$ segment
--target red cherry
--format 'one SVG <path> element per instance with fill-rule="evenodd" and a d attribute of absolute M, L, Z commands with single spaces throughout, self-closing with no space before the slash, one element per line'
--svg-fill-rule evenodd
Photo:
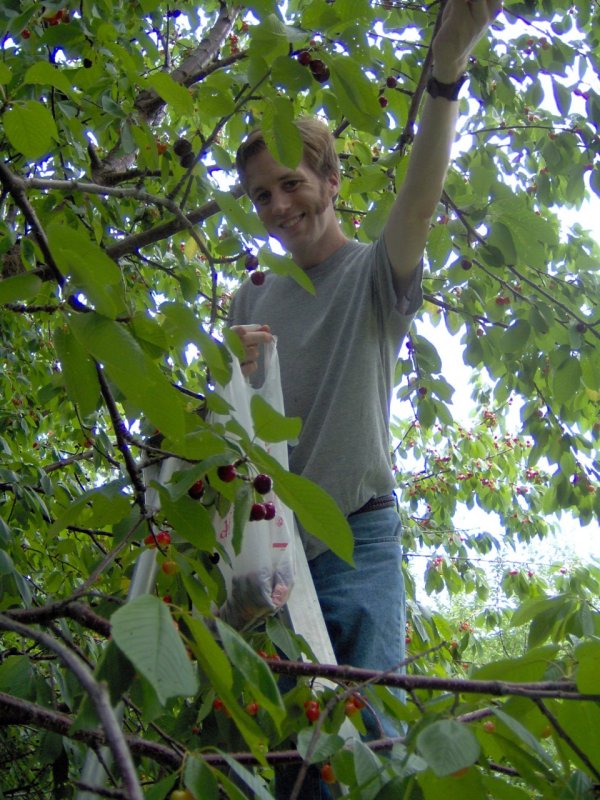
<path fill-rule="evenodd" d="M 380 96 L 378 99 L 380 106 L 383 108 L 387 107 L 388 103 L 388 99 L 384 96 Z"/>
<path fill-rule="evenodd" d="M 255 702 L 251 702 L 246 705 L 246 712 L 251 716 L 256 716 L 259 710 L 259 705 Z"/>
<path fill-rule="evenodd" d="M 263 521 L 266 517 L 266 509 L 264 504 L 260 503 L 255 503 L 251 506 L 249 520 L 252 521 Z"/>
<path fill-rule="evenodd" d="M 178 572 L 178 567 L 177 563 L 171 560 L 166 560 L 168 561 L 163 562 L 161 569 L 165 574 L 170 576 Z"/>
<path fill-rule="evenodd" d="M 200 478 L 192 485 L 188 491 L 188 495 L 193 499 L 200 499 L 203 494 L 204 490 L 204 483 Z"/>
<path fill-rule="evenodd" d="M 309 50 L 303 50 L 298 54 L 297 59 L 300 64 L 304 66 L 308 66 L 312 59 Z"/>
<path fill-rule="evenodd" d="M 21 32 L 21 37 L 24 39 L 28 39 L 31 37 L 31 33 L 29 29 L 23 29 Z"/>
<path fill-rule="evenodd" d="M 396 87 L 398 82 L 396 77 L 392 75 L 391 75 L 387 77 L 386 82 L 386 86 L 389 88 L 394 88 Z"/>
<path fill-rule="evenodd" d="M 218 697 L 214 699 L 212 706 L 215 711 L 220 711 L 224 708 L 224 704 L 220 697 Z"/>
<path fill-rule="evenodd" d="M 153 534 L 148 534 L 144 539 L 144 544 L 149 547 L 156 547 L 156 540 Z"/>
<path fill-rule="evenodd" d="M 269 475 L 263 474 L 259 474 L 254 478 L 253 485 L 256 492 L 262 495 L 266 494 L 271 491 L 272 487 L 272 480 Z"/>
<path fill-rule="evenodd" d="M 259 286 L 263 285 L 265 281 L 265 273 L 257 270 L 251 273 L 250 279 L 254 285 Z"/>
<path fill-rule="evenodd" d="M 321 771 L 321 778 L 325 784 L 334 784 L 337 780 L 333 767 L 330 763 L 327 763 L 322 766 Z"/>
<path fill-rule="evenodd" d="M 312 700 L 305 703 L 305 714 L 309 721 L 315 722 L 319 719 L 320 713 L 319 702 Z"/>
<path fill-rule="evenodd" d="M 328 80 L 330 73 L 329 69 L 323 61 L 319 59 L 312 59 L 309 63 L 309 68 L 313 76 L 317 82 L 324 83 Z"/>
<path fill-rule="evenodd" d="M 275 518 L 276 514 L 276 508 L 274 502 L 264 502 L 265 514 L 265 521 L 269 521 Z"/>
<path fill-rule="evenodd" d="M 233 465 L 224 465 L 217 468 L 217 474 L 220 480 L 226 483 L 231 482 L 237 477 L 237 471 Z"/>
<path fill-rule="evenodd" d="M 158 543 L 164 546 L 168 546 L 171 542 L 171 534 L 167 531 L 161 531 L 156 535 L 156 539 Z"/>
<path fill-rule="evenodd" d="M 346 716 L 351 716 L 357 713 L 359 709 L 355 704 L 351 698 L 345 704 L 345 712 Z"/>
<path fill-rule="evenodd" d="M 163 602 L 169 604 L 172 602 L 172 598 L 171 596 L 167 594 L 162 597 Z"/>

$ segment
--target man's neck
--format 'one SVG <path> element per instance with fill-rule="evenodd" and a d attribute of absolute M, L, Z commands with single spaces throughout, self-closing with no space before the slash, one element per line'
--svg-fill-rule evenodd
<path fill-rule="evenodd" d="M 339 227 L 336 236 L 331 238 L 325 246 L 321 241 L 309 248 L 304 248 L 299 252 L 290 252 L 295 263 L 302 269 L 307 271 L 317 266 L 325 261 L 331 256 L 345 245 L 349 240 Z"/>

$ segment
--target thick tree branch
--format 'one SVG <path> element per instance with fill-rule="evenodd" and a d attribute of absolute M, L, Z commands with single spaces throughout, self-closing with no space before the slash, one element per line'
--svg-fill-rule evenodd
<path fill-rule="evenodd" d="M 11 609 L 4 612 L 8 618 L 24 624 L 32 623 L 37 624 L 43 624 L 64 617 L 69 618 L 107 638 L 110 636 L 110 622 L 105 618 L 97 614 L 88 606 L 81 603 L 69 601 L 60 601 L 37 608 Z"/>
<path fill-rule="evenodd" d="M 222 1 L 216 22 L 197 47 L 170 75 L 173 80 L 182 85 L 188 87 L 201 80 L 206 74 L 208 66 L 216 57 L 220 48 L 227 37 L 231 32 L 242 7 L 236 6 L 228 8 L 226 3 Z M 148 120 L 153 119 L 165 104 L 164 100 L 153 91 L 142 91 L 136 100 L 135 107 Z M 238 55 L 231 58 L 234 62 L 240 59 Z"/>
<path fill-rule="evenodd" d="M 600 694 L 578 694 L 576 684 L 567 681 L 523 683 L 444 678 L 426 676 L 383 673 L 371 670 L 340 665 L 330 665 L 267 659 L 271 670 L 277 674 L 301 675 L 311 677 L 326 677 L 335 681 L 363 683 L 367 681 L 377 685 L 382 685 L 410 690 L 438 690 L 448 692 L 490 695 L 495 696 L 519 696 L 533 698 L 555 698 L 569 700 L 588 700 L 600 703 Z"/>
<path fill-rule="evenodd" d="M 213 215 L 221 211 L 216 201 L 211 201 L 184 215 L 179 216 L 165 223 L 127 237 L 106 248 L 107 254 L 116 261 L 126 255 L 134 253 L 140 249 L 170 237 L 193 225 L 200 224 Z M 243 195 L 244 191 L 241 186 L 235 185 L 230 191 L 233 198 L 237 199 Z"/>

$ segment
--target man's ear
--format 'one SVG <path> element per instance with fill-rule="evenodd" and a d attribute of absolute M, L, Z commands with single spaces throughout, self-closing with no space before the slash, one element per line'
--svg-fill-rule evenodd
<path fill-rule="evenodd" d="M 340 187 L 340 176 L 338 172 L 332 172 L 327 179 L 327 184 L 329 188 L 331 198 L 334 199 L 338 196 Z"/>

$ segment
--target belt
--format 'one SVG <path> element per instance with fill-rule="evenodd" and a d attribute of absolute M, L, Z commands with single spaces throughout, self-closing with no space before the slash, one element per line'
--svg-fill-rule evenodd
<path fill-rule="evenodd" d="M 372 498 L 356 511 L 348 515 L 349 516 L 373 511 L 385 508 L 394 507 L 396 506 L 396 498 L 394 494 L 388 494 L 381 496 Z"/>

